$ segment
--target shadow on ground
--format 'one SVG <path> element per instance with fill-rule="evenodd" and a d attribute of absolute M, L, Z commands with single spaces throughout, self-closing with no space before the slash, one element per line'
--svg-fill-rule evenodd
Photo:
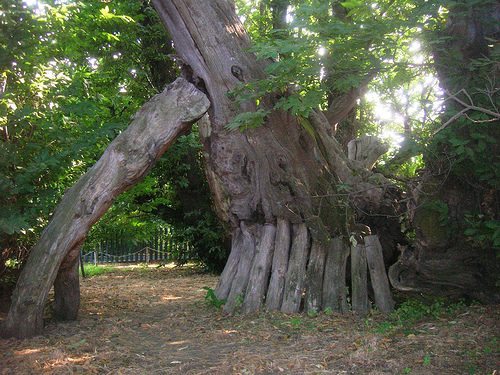
<path fill-rule="evenodd" d="M 83 279 L 81 309 L 78 321 L 61 323 L 48 321 L 43 335 L 23 341 L 14 339 L 0 340 L 0 374 L 268 374 L 482 374 L 491 375 L 500 370 L 500 306 L 477 306 L 467 307 L 439 319 L 431 319 L 406 325 L 395 319 L 375 314 L 366 319 L 335 314 L 288 315 L 275 312 L 262 312 L 256 315 L 227 317 L 204 300 L 208 290 L 203 287 L 214 288 L 218 278 L 200 272 L 194 268 L 142 268 L 138 267 Z M 6 318 L 4 310 L 0 315 L 0 322 Z"/>

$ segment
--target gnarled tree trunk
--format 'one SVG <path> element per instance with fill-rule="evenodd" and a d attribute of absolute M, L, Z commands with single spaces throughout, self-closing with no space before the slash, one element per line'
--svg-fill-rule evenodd
<path fill-rule="evenodd" d="M 468 297 L 484 302 L 500 302 L 498 249 L 491 245 L 493 238 L 488 238 L 483 246 L 466 235 L 466 231 L 472 228 L 474 221 L 481 220 L 494 222 L 500 220 L 498 174 L 480 176 L 475 169 L 496 168 L 500 162 L 500 137 L 499 116 L 490 116 L 496 113 L 500 96 L 495 84 L 500 78 L 497 61 L 491 60 L 491 55 L 499 43 L 500 31 L 500 2 L 487 0 L 466 5 L 458 3 L 451 7 L 447 27 L 437 37 L 442 38 L 433 43 L 435 66 L 442 86 L 447 94 L 446 111 L 442 117 L 444 123 L 436 133 L 432 144 L 433 150 L 427 154 L 425 172 L 420 183 L 414 191 L 410 214 L 415 230 L 415 240 L 412 245 L 403 247 L 399 261 L 390 268 L 389 276 L 394 287 L 402 291 L 459 297 Z M 469 160 L 474 161 L 467 165 L 462 158 L 453 152 L 453 145 L 447 141 L 454 138 L 463 141 L 473 155 Z M 495 111 L 489 111 L 490 117 L 479 121 L 473 118 L 474 114 L 482 106 L 491 106 Z M 475 137 L 485 137 L 496 140 L 474 150 Z M 470 70 L 473 59 L 491 62 Z M 474 155 L 480 149 L 482 155 Z M 475 109 L 466 105 L 474 104 Z"/>
<path fill-rule="evenodd" d="M 257 60 L 254 54 L 248 51 L 251 43 L 236 14 L 233 1 L 228 0 L 154 0 L 153 4 L 172 38 L 184 68 L 196 83 L 205 90 L 212 104 L 208 114 L 210 123 L 200 126 L 209 181 L 219 215 L 233 233 L 232 252 L 215 290 L 218 299 L 227 299 L 224 309 L 229 315 L 237 311 L 252 312 L 263 306 L 287 312 L 297 312 L 302 308 L 304 292 L 306 309 L 312 311 L 330 307 L 336 311 L 346 311 L 346 263 L 349 252 L 348 229 L 352 222 L 352 210 L 348 215 L 338 193 L 338 183 L 349 189 L 348 197 L 361 208 L 368 206 L 379 207 L 385 204 L 387 189 L 395 188 L 381 177 L 376 183 L 369 179 L 374 175 L 360 162 L 347 158 L 334 136 L 334 126 L 326 118 L 341 120 L 359 97 L 361 90 L 352 90 L 343 97 L 336 98 L 343 105 L 331 106 L 332 113 L 313 112 L 308 119 L 298 118 L 287 112 L 275 110 L 267 116 L 263 125 L 255 129 L 243 131 L 228 131 L 227 126 L 238 113 L 271 109 L 279 98 L 274 94 L 270 94 L 258 104 L 248 101 L 237 107 L 227 94 L 239 84 L 265 78 L 264 68 L 268 62 Z M 304 128 L 313 129 L 312 134 Z"/>
<path fill-rule="evenodd" d="M 47 296 L 53 284 L 55 293 L 54 316 L 60 319 L 76 319 L 79 306 L 79 285 L 78 264 L 81 247 L 91 227 L 109 208 L 119 194 L 137 184 L 149 171 L 164 151 L 197 120 L 208 110 L 209 103 L 205 95 L 184 79 L 179 78 L 162 93 L 155 96 L 136 113 L 129 127 L 118 136 L 108 147 L 97 163 L 66 193 L 40 238 L 31 251 L 27 262 L 23 269 L 13 295 L 11 305 L 2 334 L 22 338 L 30 337 L 40 333 L 43 327 L 43 317 Z"/>

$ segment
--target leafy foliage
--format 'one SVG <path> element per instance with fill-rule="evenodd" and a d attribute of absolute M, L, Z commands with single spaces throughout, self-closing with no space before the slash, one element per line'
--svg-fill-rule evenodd
<path fill-rule="evenodd" d="M 498 42 L 488 36 L 490 9 L 486 3 L 479 5 L 470 1 L 470 5 L 476 7 L 476 17 L 483 17 L 484 37 L 489 40 L 490 45 L 481 50 L 476 50 L 470 45 L 464 51 L 463 40 L 456 39 L 463 30 L 455 30 L 455 34 L 448 39 L 444 38 L 435 44 L 436 66 L 442 85 L 447 89 L 445 110 L 441 118 L 441 126 L 428 143 L 426 151 L 426 166 L 436 174 L 446 170 L 447 177 L 472 193 L 464 206 L 464 219 L 454 229 L 466 237 L 478 248 L 488 251 L 500 252 L 499 227 L 500 211 L 497 203 L 500 192 L 500 150 L 498 144 L 500 139 L 498 106 L 500 102 L 500 95 L 494 84 L 498 78 L 498 66 L 500 62 L 500 54 L 498 50 Z M 458 19 L 470 17 L 468 11 L 458 7 L 452 8 L 454 18 Z M 480 40 L 473 42 L 476 47 L 486 42 Z"/>
<path fill-rule="evenodd" d="M 28 7 L 19 0 L 10 5 L 2 3 L 2 25 L 0 43 L 8 53 L 0 56 L 0 183 L 1 203 L 5 208 L 0 214 L 0 245 L 3 249 L 0 270 L 1 277 L 6 259 L 24 259 L 63 194 L 99 157 L 107 145 L 129 122 L 130 116 L 147 100 L 175 78 L 178 71 L 169 55 L 173 50 L 170 39 L 149 2 L 120 1 L 111 3 L 90 0 L 83 2 L 37 2 L 37 10 Z M 188 189 L 191 182 L 182 175 L 191 167 L 199 169 L 199 165 L 184 164 L 180 158 L 199 148 L 196 138 L 189 136 L 183 146 L 162 159 L 171 158 L 178 161 L 177 181 L 165 182 L 159 173 L 149 175 L 137 186 L 121 195 L 109 211 L 92 230 L 85 244 L 87 250 L 102 240 L 120 233 L 125 241 L 135 243 L 150 238 L 156 227 L 169 225 L 158 214 L 158 207 L 176 206 L 177 189 Z M 177 236 L 181 242 L 206 243 L 194 256 L 206 251 L 218 265 L 209 268 L 219 268 L 225 259 L 221 247 L 226 237 L 215 233 L 221 229 L 209 204 L 198 205 L 196 212 L 184 212 L 176 223 L 186 220 L 190 223 L 179 229 Z M 206 188 L 199 201 L 211 202 Z M 199 172 L 199 184 L 203 184 L 203 174 Z M 186 259 L 185 254 L 179 254 L 179 259 Z M 210 213 L 202 212 L 201 208 L 207 209 Z"/>
<path fill-rule="evenodd" d="M 462 301 L 454 302 L 441 298 L 432 298 L 426 301 L 414 299 L 410 299 L 401 304 L 395 313 L 396 317 L 402 322 L 406 324 L 412 324 L 426 318 L 440 319 L 447 315 L 453 314 L 457 311 L 464 309 L 467 305 Z"/>
<path fill-rule="evenodd" d="M 207 293 L 205 297 L 205 301 L 208 307 L 209 306 L 213 307 L 216 309 L 220 309 L 226 302 L 226 300 L 222 299 L 223 300 L 219 300 L 216 296 L 213 289 L 206 286 L 202 288 L 207 291 Z"/>
<path fill-rule="evenodd" d="M 117 2 L 112 7 L 99 1 L 55 4 L 51 2 L 37 2 L 37 10 L 29 8 L 20 1 L 2 2 L 0 6 L 0 46 L 4 52 L 0 58 L 0 203 L 4 208 L 0 214 L 0 245 L 3 249 L 0 265 L 0 277 L 4 271 L 5 259 L 23 260 L 66 189 L 95 162 L 106 146 L 129 122 L 129 118 L 142 103 L 163 88 L 164 84 L 175 77 L 176 70 L 158 51 L 168 53 L 171 49 L 168 36 L 147 2 Z M 164 65 L 161 80 L 154 78 L 152 72 L 162 56 Z"/>
<path fill-rule="evenodd" d="M 219 221 L 215 212 L 210 193 L 204 174 L 201 156 L 201 146 L 198 140 L 198 132 L 195 126 L 191 133 L 182 137 L 168 149 L 152 171 L 152 175 L 156 180 L 160 190 L 160 195 L 166 198 L 165 202 L 156 205 L 153 213 L 172 228 L 174 237 L 179 243 L 185 243 L 189 244 L 187 253 L 179 254 L 176 261 L 180 264 L 187 259 L 202 261 L 208 270 L 218 272 L 222 271 L 229 253 L 228 233 Z M 137 197 L 139 201 L 154 199 L 152 195 L 145 194 L 141 197 Z"/>
<path fill-rule="evenodd" d="M 340 141 L 343 129 L 347 129 L 347 142 L 363 133 L 392 137 L 394 147 L 378 166 L 378 170 L 393 178 L 405 189 L 412 189 L 424 170 L 486 192 L 483 198 L 471 199 L 468 211 L 469 227 L 450 220 L 450 212 L 443 202 L 429 202 L 429 208 L 438 212 L 439 224 L 455 234 L 463 233 L 480 246 L 491 246 L 497 250 L 499 210 L 494 203 L 498 198 L 499 175 L 498 123 L 499 92 L 495 85 L 498 79 L 498 63 L 500 54 L 495 34 L 491 32 L 484 43 L 478 35 L 467 35 L 475 29 L 460 30 L 460 26 L 486 9 L 484 18 L 473 21 L 482 25 L 484 32 L 497 30 L 491 13 L 496 2 L 474 2 L 380 1 L 376 3 L 308 0 L 290 2 L 288 9 L 290 21 L 285 30 L 273 29 L 272 11 L 273 3 L 263 2 L 266 6 L 258 8 L 256 2 L 238 2 L 238 8 L 255 43 L 253 50 L 259 59 L 269 62 L 266 68 L 268 79 L 242 84 L 231 94 L 237 104 L 249 100 L 259 103 L 268 93 L 278 94 L 274 107 L 289 111 L 293 114 L 307 119 L 312 108 L 327 110 L 341 94 L 365 86 L 367 78 L 373 77 L 366 87 L 367 93 L 359 102 L 353 114 L 337 125 L 337 133 Z M 246 129 L 260 125 L 268 113 L 262 109 L 255 113 L 238 115 L 228 127 Z M 448 18 L 456 20 L 454 33 L 450 35 Z M 467 50 L 459 49 L 470 39 L 475 41 Z M 462 103 L 471 107 L 466 112 Z M 249 17 L 249 9 L 255 9 Z"/>
<path fill-rule="evenodd" d="M 271 13 L 261 6 L 260 11 L 256 12 L 257 5 L 251 2 L 238 2 L 238 8 L 245 24 L 256 44 L 252 50 L 258 58 L 270 62 L 266 68 L 268 75 L 267 80 L 241 84 L 232 94 L 237 103 L 247 100 L 260 101 L 267 93 L 278 93 L 282 95 L 275 108 L 290 109 L 293 114 L 308 118 L 311 108 L 327 109 L 338 95 L 365 85 L 368 77 L 376 75 L 371 86 L 380 101 L 392 104 L 392 109 L 403 116 L 418 115 L 421 126 L 427 123 L 433 110 L 432 102 L 436 95 L 437 86 L 430 63 L 430 55 L 414 51 L 419 39 L 423 39 L 423 30 L 429 30 L 443 24 L 444 18 L 438 4 L 431 4 L 427 2 L 383 1 L 371 4 L 360 2 L 338 2 L 311 0 L 295 2 L 288 9 L 290 22 L 286 30 L 272 29 Z M 240 115 L 230 124 L 230 128 L 246 128 L 258 126 L 265 113 L 257 115 Z M 380 132 L 374 117 L 363 119 L 371 122 L 371 130 Z M 360 116 L 363 109 L 369 103 L 361 103 Z M 366 131 L 368 127 L 364 124 L 359 130 Z M 255 9 L 249 17 L 248 9 Z M 290 94 L 289 87 L 297 88 Z"/>

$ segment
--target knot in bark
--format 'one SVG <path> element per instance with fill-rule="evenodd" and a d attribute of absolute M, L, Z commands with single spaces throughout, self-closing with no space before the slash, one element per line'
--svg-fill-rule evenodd
<path fill-rule="evenodd" d="M 244 77 L 242 68 L 236 65 L 233 65 L 231 68 L 231 72 L 233 76 L 239 80 L 239 81 L 244 82 Z"/>

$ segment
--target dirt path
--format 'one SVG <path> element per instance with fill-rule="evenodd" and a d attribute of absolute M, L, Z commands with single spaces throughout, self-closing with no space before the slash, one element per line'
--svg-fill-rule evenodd
<path fill-rule="evenodd" d="M 217 278 L 188 269 L 136 269 L 84 279 L 82 283 L 82 301 L 80 317 L 76 322 L 62 323 L 48 322 L 43 335 L 24 341 L 14 339 L 0 340 L 0 374 L 258 374 L 471 374 L 500 375 L 500 306 L 486 307 L 475 306 L 462 309 L 439 319 L 429 319 L 408 325 L 377 315 L 365 319 L 334 314 L 292 315 L 264 312 L 249 317 L 237 316 L 229 318 L 205 303 L 206 287 L 214 288 Z M 1 312 L 0 321 L 5 318 L 5 312 Z"/>

